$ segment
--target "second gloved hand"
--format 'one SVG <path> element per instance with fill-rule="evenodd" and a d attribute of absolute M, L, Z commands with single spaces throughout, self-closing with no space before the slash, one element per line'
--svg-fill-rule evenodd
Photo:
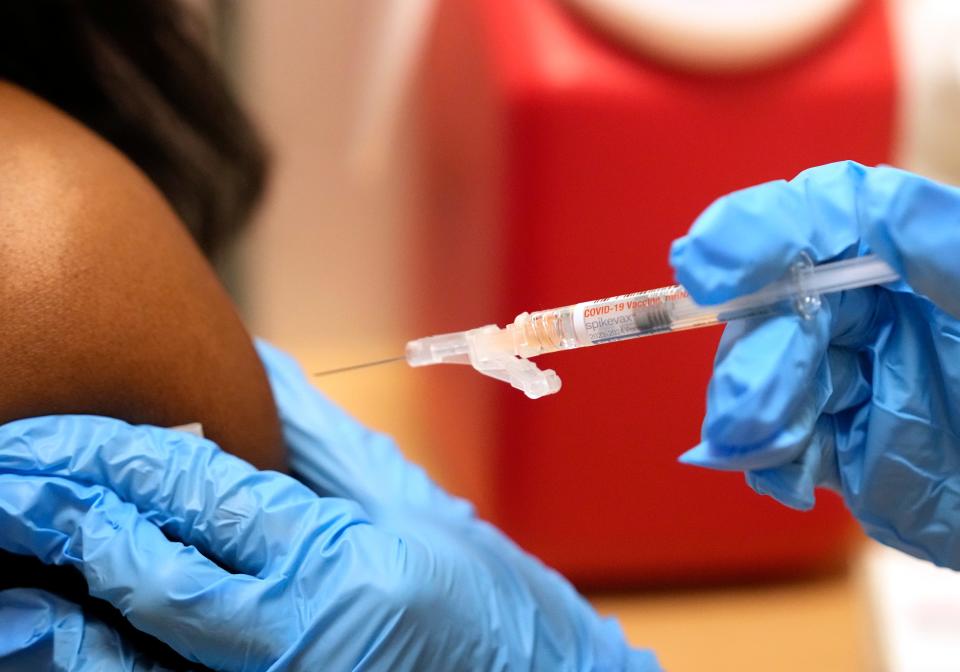
<path fill-rule="evenodd" d="M 714 468 L 746 470 L 751 487 L 797 509 L 812 508 L 817 485 L 837 490 L 868 533 L 879 541 L 945 566 L 960 569 L 960 343 L 960 201 L 960 191 L 890 167 L 868 168 L 848 162 L 809 169 L 790 182 L 771 182 L 725 196 L 703 213 L 687 236 L 675 242 L 671 257 L 678 279 L 701 305 L 718 303 L 756 290 L 785 274 L 803 251 L 819 262 L 875 252 L 897 269 L 906 281 L 828 296 L 812 321 L 793 315 L 746 320 L 726 326 L 709 388 L 702 442 L 681 460 Z"/>
<path fill-rule="evenodd" d="M 0 672 L 21 672 L 27 670 L 60 670 L 74 672 L 169 672 L 173 671 L 141 655 L 113 629 L 94 615 L 86 612 L 79 606 L 43 590 L 23 588 L 0 590 Z"/>
<path fill-rule="evenodd" d="M 0 428 L 0 547 L 81 569 L 94 595 L 110 601 L 138 628 L 161 639 L 189 659 L 219 670 L 491 670 L 657 670 L 653 655 L 629 648 L 616 622 L 601 619 L 564 579 L 515 547 L 494 528 L 474 518 L 468 505 L 441 492 L 420 470 L 406 463 L 388 440 L 361 427 L 318 395 L 290 359 L 261 343 L 260 351 L 273 385 L 287 439 L 297 466 L 320 494 L 284 474 L 259 471 L 204 440 L 185 434 L 101 418 L 74 416 L 21 420 Z"/>

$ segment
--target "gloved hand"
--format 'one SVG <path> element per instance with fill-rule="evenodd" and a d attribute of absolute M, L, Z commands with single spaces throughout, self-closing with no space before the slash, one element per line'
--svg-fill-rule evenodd
<path fill-rule="evenodd" d="M 900 272 L 905 282 L 830 295 L 811 321 L 792 314 L 728 324 L 718 350 L 700 444 L 680 460 L 712 468 L 745 470 L 751 487 L 799 510 L 813 507 L 815 486 L 836 489 L 870 536 L 882 542 L 938 564 L 960 569 L 960 352 L 960 210 L 960 191 L 890 167 L 868 168 L 847 161 L 808 170 L 791 181 L 767 183 L 722 197 L 702 214 L 685 237 L 675 241 L 670 258 L 678 280 L 702 304 L 718 303 L 755 290 L 783 275 L 803 251 L 819 262 L 875 252 Z"/>
<path fill-rule="evenodd" d="M 3 625 L 0 631 L 0 671 L 21 672 L 25 670 L 67 670 L 81 672 L 108 670 L 119 672 L 160 672 L 167 669 L 139 655 L 110 627 L 76 605 L 42 590 L 34 589 L 8 589 L 0 592 L 0 621 Z"/>
<path fill-rule="evenodd" d="M 321 495 L 286 475 L 259 471 L 206 441 L 187 434 L 88 416 L 64 416 L 22 420 L 0 427 L 0 547 L 16 553 L 35 554 L 47 562 L 74 565 L 83 572 L 92 594 L 113 603 L 136 627 L 161 639 L 187 658 L 221 670 L 471 669 L 658 670 L 652 654 L 629 649 L 616 622 L 600 619 L 569 584 L 472 515 L 469 506 L 444 494 L 418 469 L 405 462 L 389 441 L 358 426 L 316 393 L 291 360 L 261 344 L 294 463 Z"/>

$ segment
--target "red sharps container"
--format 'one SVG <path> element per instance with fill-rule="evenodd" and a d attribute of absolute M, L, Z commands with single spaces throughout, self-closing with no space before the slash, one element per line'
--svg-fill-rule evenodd
<path fill-rule="evenodd" d="M 440 0 L 427 43 L 417 97 L 425 141 L 428 211 L 421 223 L 422 300 L 417 319 L 418 335 L 510 322 L 517 314 L 674 283 L 667 261 L 669 246 L 712 200 L 730 191 L 770 179 L 789 178 L 804 168 L 846 158 L 872 165 L 890 159 L 896 86 L 887 21 L 880 0 L 860 2 L 824 36 L 778 62 L 743 71 L 694 72 L 624 45 L 557 0 Z M 461 366 L 424 368 L 424 406 L 453 489 L 477 501 L 480 511 L 533 553 L 583 585 L 706 581 L 794 575 L 841 564 L 855 535 L 839 499 L 823 492 L 813 512 L 795 512 L 750 491 L 741 475 L 710 472 L 677 464 L 677 455 L 697 443 L 719 327 L 612 344 L 540 357 L 537 364 L 556 370 L 564 382 L 560 393 L 537 400 Z"/>

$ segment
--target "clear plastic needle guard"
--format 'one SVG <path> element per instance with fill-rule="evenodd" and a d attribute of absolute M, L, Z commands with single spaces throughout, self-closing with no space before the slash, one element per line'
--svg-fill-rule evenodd
<path fill-rule="evenodd" d="M 504 328 L 491 325 L 464 331 L 426 337 L 407 342 L 405 359 L 413 367 L 437 364 L 469 364 L 480 373 L 508 383 L 533 399 L 558 392 L 561 386 L 560 378 L 552 369 L 539 369 L 529 358 L 546 353 L 720 324 L 731 320 L 782 311 L 791 307 L 808 320 L 820 309 L 820 295 L 895 281 L 900 276 L 881 259 L 872 255 L 815 265 L 804 255 L 787 276 L 751 294 L 718 305 L 702 306 L 694 302 L 683 287 L 676 285 L 531 313 L 522 313 Z"/>

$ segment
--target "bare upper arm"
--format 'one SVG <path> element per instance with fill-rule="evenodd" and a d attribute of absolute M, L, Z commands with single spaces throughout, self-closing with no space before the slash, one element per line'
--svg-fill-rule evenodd
<path fill-rule="evenodd" d="M 143 174 L 106 142 L 55 109 L 12 85 L 0 84 L 0 276 L 0 421 L 54 413 L 92 413 L 122 418 L 131 422 L 170 425 L 201 421 L 208 436 L 227 449 L 265 468 L 282 465 L 279 425 L 266 378 L 248 336 L 214 274 L 164 199 Z"/>

